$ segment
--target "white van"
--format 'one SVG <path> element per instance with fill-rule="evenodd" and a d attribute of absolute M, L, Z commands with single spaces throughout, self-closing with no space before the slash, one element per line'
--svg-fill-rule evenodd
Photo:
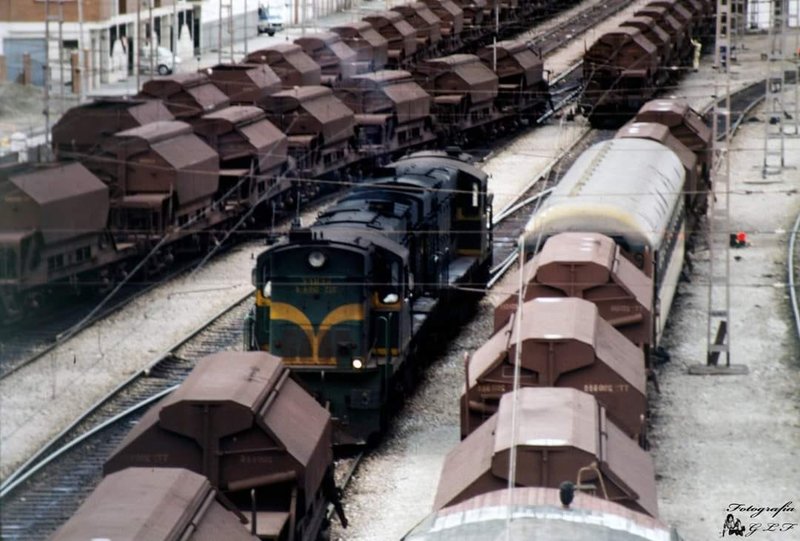
<path fill-rule="evenodd" d="M 278 31 L 282 30 L 286 24 L 285 13 L 288 8 L 288 4 L 276 3 L 269 5 L 260 4 L 258 10 L 258 34 L 265 33 L 272 37 Z"/>
<path fill-rule="evenodd" d="M 154 71 L 160 75 L 169 75 L 176 71 L 182 61 L 179 57 L 175 56 L 173 66 L 173 52 L 164 47 L 160 46 L 154 49 L 155 60 L 152 62 Z M 151 64 L 150 59 L 150 48 L 146 46 L 140 50 L 140 70 L 144 73 L 149 73 Z"/>

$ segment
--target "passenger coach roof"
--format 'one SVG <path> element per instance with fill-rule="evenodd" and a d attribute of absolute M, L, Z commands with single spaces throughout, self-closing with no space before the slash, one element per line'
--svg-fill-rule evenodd
<path fill-rule="evenodd" d="M 526 226 L 526 250 L 535 249 L 540 235 L 544 239 L 557 233 L 591 231 L 614 237 L 623 237 L 632 249 L 648 246 L 652 249 L 659 248 L 672 213 L 681 198 L 685 179 L 685 171 L 679 158 L 665 146 L 655 141 L 631 138 L 610 140 L 596 144 L 582 154 L 564 176 L 540 211 L 532 217 Z"/>
<path fill-rule="evenodd" d="M 434 513 L 414 528 L 403 540 L 408 541 L 472 541 L 488 539 L 510 539 L 514 541 L 526 541 L 532 539 L 543 541 L 561 541 L 567 539 L 571 541 L 680 541 L 679 537 L 658 521 L 640 513 L 635 512 L 616 503 L 577 492 L 570 508 L 565 509 L 560 502 L 558 489 L 517 487 L 510 493 L 506 489 L 489 492 L 472 498 Z M 513 519 L 510 524 L 507 519 L 510 515 Z M 505 532 L 510 527 L 508 538 Z"/>

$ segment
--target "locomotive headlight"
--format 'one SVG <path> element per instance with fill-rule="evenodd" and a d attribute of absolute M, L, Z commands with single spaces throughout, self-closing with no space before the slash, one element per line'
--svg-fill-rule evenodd
<path fill-rule="evenodd" d="M 358 358 L 354 358 L 352 361 L 352 367 L 357 370 L 363 368 L 363 363 L 362 359 Z"/>
<path fill-rule="evenodd" d="M 318 251 L 314 251 L 309 254 L 308 258 L 308 262 L 311 267 L 316 268 L 320 268 L 326 263 L 326 258 L 324 254 Z"/>

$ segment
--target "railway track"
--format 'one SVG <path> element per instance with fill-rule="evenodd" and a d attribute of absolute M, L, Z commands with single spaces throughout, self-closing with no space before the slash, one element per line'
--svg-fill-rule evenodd
<path fill-rule="evenodd" d="M 5 480 L 0 488 L 0 503 L 3 507 L 3 520 L 0 537 L 11 540 L 44 539 L 73 513 L 98 482 L 105 459 L 151 404 L 179 384 L 192 369 L 194 360 L 210 353 L 238 346 L 241 342 L 241 321 L 248 306 L 245 297 L 196 330 L 155 361 L 146 369 L 136 374 L 95 405 L 78 420 L 51 440 L 39 453 Z M 574 159 L 582 149 L 605 136 L 602 132 L 591 132 L 581 138 L 582 146 L 573 147 L 562 156 L 518 198 L 516 208 L 510 208 L 498 222 L 505 232 L 500 238 L 503 251 L 513 255 L 514 247 L 505 239 L 519 236 L 511 231 L 520 231 L 537 200 L 532 197 L 555 180 L 551 173 L 566 167 L 561 160 Z M 580 64 L 576 64 L 563 76 L 554 81 L 558 103 L 556 110 L 565 107 L 577 93 Z M 587 16 L 579 24 L 587 25 L 581 30 L 573 23 L 565 24 L 560 31 L 575 35 L 592 26 Z M 345 483 L 358 468 L 362 455 L 357 455 L 346 467 Z M 554 37 L 542 46 L 551 50 L 564 43 L 563 37 Z M 631 0 L 614 2 L 617 11 L 630 4 Z M 28 362 L 38 359 L 43 353 L 37 353 Z M 6 374 L 0 365 L 0 379 Z M 110 308 L 108 312 L 116 311 L 121 305 Z M 539 120 L 545 121 L 552 112 Z"/>
<path fill-rule="evenodd" d="M 87 319 L 96 305 L 96 299 L 75 302 L 74 299 L 59 311 L 37 314 L 36 319 L 0 329 L 3 339 L 0 343 L 0 380 L 43 357 L 78 332 L 90 326 L 95 322 L 116 312 L 160 285 L 184 273 L 198 261 L 194 260 L 188 262 L 157 281 L 144 286 L 133 284 L 126 286 L 117 294 L 116 299 L 101 311 Z M 550 27 L 545 31 L 526 31 L 515 34 L 511 39 L 524 38 L 544 56 L 548 55 L 592 27 L 604 17 L 611 16 L 631 4 L 634 0 L 612 0 L 590 6 L 573 16 Z M 568 71 L 552 81 L 554 108 L 539 119 L 537 125 L 544 122 L 574 99 L 580 87 L 580 63 L 571 67 Z"/>
<path fill-rule="evenodd" d="M 77 421 L 57 436 L 32 459 L 6 479 L 0 489 L 0 498 L 3 509 L 2 538 L 10 540 L 44 539 L 73 513 L 100 479 L 103 462 L 150 405 L 178 385 L 192 369 L 195 359 L 223 349 L 232 349 L 241 344 L 241 322 L 248 307 L 249 293 L 180 341 L 165 354 L 156 359 L 148 368 L 137 373 L 89 410 Z M 513 259 L 516 249 L 515 242 L 530 214 L 558 177 L 556 171 L 565 170 L 583 149 L 612 135 L 612 131 L 587 129 L 574 145 L 554 160 L 551 166 L 522 192 L 513 203 L 499 213 L 496 220 L 495 245 L 501 260 Z M 343 464 L 343 483 L 347 483 L 357 469 L 363 455 L 359 454 Z M 750 85 L 735 94 L 737 100 L 756 102 L 762 98 Z M 753 105 L 737 108 L 741 113 L 732 124 L 735 129 Z M 789 261 L 795 261 L 794 242 L 800 223 L 799 217 L 792 238 Z M 792 297 L 795 314 L 799 318 L 796 297 Z M 498 276 L 505 270 L 498 265 L 493 272 Z M 791 290 L 795 289 L 792 277 Z"/>
<path fill-rule="evenodd" d="M 800 214 L 798 214 L 790 234 L 787 258 L 787 277 L 789 288 L 790 301 L 797 339 L 800 340 L 800 305 L 798 302 L 798 272 L 800 269 L 800 255 L 797 250 L 798 236 L 800 233 Z"/>
<path fill-rule="evenodd" d="M 129 305 L 161 285 L 187 272 L 196 264 L 198 260 L 191 260 L 184 263 L 156 281 L 145 283 L 132 283 L 125 285 L 108 305 L 96 313 L 92 314 L 97 304 L 96 299 L 73 302 L 69 306 L 49 313 L 44 317 L 35 321 L 18 323 L 2 329 L 3 340 L 0 344 L 0 381 L 15 372 L 36 361 L 68 340 L 83 329 Z"/>
<path fill-rule="evenodd" d="M 602 2 L 594 5 L 559 24 L 546 33 L 533 36 L 528 40 L 529 44 L 538 50 L 542 56 L 546 56 L 597 24 L 599 20 L 610 17 L 632 4 L 634 0 L 611 0 L 606 2 Z M 525 38 L 529 31 L 515 37 Z"/>
<path fill-rule="evenodd" d="M 494 217 L 494 254 L 495 264 L 491 271 L 491 276 L 488 286 L 490 289 L 517 260 L 517 241 L 530 217 L 549 194 L 562 175 L 585 149 L 598 142 L 611 138 L 615 132 L 614 130 L 599 130 L 587 128 L 574 143 L 551 161 L 542 173 L 526 186 L 523 192 Z"/>
<path fill-rule="evenodd" d="M 56 437 L 29 461 L 6 479 L 0 489 L 3 511 L 3 518 L 0 535 L 5 540 L 38 540 L 47 538 L 61 523 L 73 513 L 101 478 L 102 464 L 151 404 L 180 384 L 192 369 L 196 359 L 221 350 L 232 349 L 241 344 L 241 322 L 248 307 L 249 294 L 241 298 L 183 339 L 158 358 L 146 369 L 139 372 L 120 385 L 111 393 L 88 410 L 76 421 Z"/>
<path fill-rule="evenodd" d="M 765 93 L 765 80 L 758 80 L 731 94 L 730 103 L 731 130 L 733 134 L 751 111 L 764 99 Z M 720 110 L 716 116 L 718 139 L 724 138 L 727 130 L 728 115 L 725 109 L 725 99 L 723 98 L 717 101 Z M 712 110 L 715 104 L 712 102 L 703 109 L 703 113 L 709 115 L 708 125 L 713 127 Z M 787 71 L 785 75 L 787 84 L 791 84 L 795 83 L 796 73 Z"/>
<path fill-rule="evenodd" d="M 495 256 L 495 264 L 491 271 L 490 289 L 516 261 L 517 247 L 517 240 L 530 216 L 547 196 L 560 177 L 560 172 L 566 171 L 581 152 L 593 144 L 613 137 L 616 130 L 605 130 L 591 129 L 587 127 L 576 143 L 557 156 L 540 175 L 533 180 L 510 204 L 495 214 L 494 222 Z M 730 130 L 734 133 L 752 110 L 764 99 L 765 83 L 762 79 L 733 92 L 730 97 L 730 114 L 726 111 L 719 111 L 716 117 L 719 140 L 724 139 L 728 121 L 730 117 Z M 571 103 L 573 78 L 580 75 L 580 65 L 575 65 L 562 76 L 568 97 L 553 108 L 554 113 Z M 712 112 L 713 102 L 703 109 L 703 114 L 707 116 L 707 123 L 710 127 L 714 121 Z M 794 302 L 798 324 L 798 336 L 800 336 L 800 310 Z M 718 100 L 721 109 L 725 108 L 725 98 Z M 546 120 L 546 116 L 538 120 L 537 125 Z"/>

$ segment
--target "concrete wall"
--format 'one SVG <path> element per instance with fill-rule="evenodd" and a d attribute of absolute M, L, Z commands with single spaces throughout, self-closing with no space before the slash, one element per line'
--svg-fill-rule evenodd
<path fill-rule="evenodd" d="M 246 23 L 248 39 L 258 36 L 257 28 L 258 18 L 257 8 L 259 4 L 254 0 L 248 0 L 248 10 L 252 5 L 252 10 L 247 12 L 235 13 L 233 19 L 233 42 L 242 42 L 245 37 L 245 21 Z M 212 19 L 209 13 L 209 8 L 204 2 L 201 20 L 201 50 L 205 52 L 219 48 L 219 5 Z M 230 46 L 231 35 L 227 22 L 223 20 L 222 39 L 222 47 Z M 240 43 L 236 48 L 238 52 L 243 47 Z M 243 4 L 240 0 L 237 4 Z"/>

